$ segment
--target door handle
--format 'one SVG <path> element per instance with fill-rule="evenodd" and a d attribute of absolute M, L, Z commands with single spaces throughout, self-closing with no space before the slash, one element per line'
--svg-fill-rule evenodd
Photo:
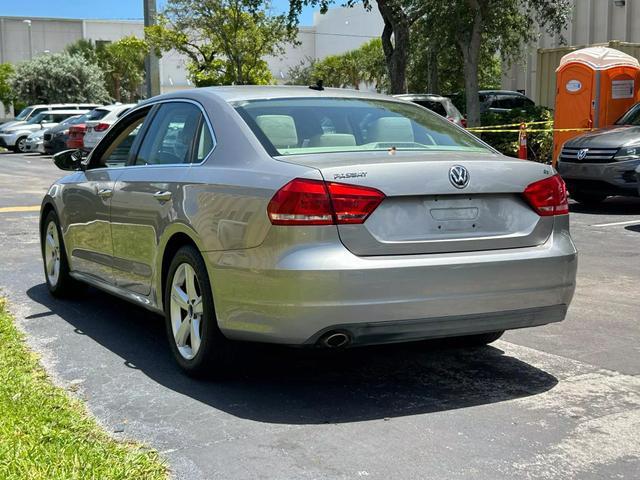
<path fill-rule="evenodd" d="M 157 200 L 161 202 L 166 202 L 172 199 L 172 193 L 168 191 L 159 191 L 153 194 L 153 195 Z"/>
<path fill-rule="evenodd" d="M 98 189 L 97 191 L 97 195 L 102 198 L 105 199 L 111 198 L 113 194 L 113 190 L 108 188 L 104 188 L 102 189 Z"/>

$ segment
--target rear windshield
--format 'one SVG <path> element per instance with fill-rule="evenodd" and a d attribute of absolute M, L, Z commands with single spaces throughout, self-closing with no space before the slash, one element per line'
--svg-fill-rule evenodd
<path fill-rule="evenodd" d="M 83 116 L 85 121 L 90 121 L 99 120 L 103 118 L 110 112 L 109 110 L 101 109 L 96 109 L 89 112 Z"/>
<path fill-rule="evenodd" d="M 415 103 L 422 106 L 427 108 L 432 111 L 442 116 L 447 116 L 447 112 L 443 104 L 437 101 L 421 100 L 411 100 Z"/>
<path fill-rule="evenodd" d="M 413 105 L 383 100 L 330 98 L 293 98 L 287 99 L 255 100 L 238 102 L 233 105 L 267 150 L 273 155 L 292 155 L 317 153 L 371 151 L 395 149 L 401 151 L 471 151 L 486 152 L 490 151 L 483 143 L 438 115 Z"/>

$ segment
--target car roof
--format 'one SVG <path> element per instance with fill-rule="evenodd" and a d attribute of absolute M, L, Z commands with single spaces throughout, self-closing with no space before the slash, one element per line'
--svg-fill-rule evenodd
<path fill-rule="evenodd" d="M 110 105 L 105 105 L 97 107 L 96 110 L 100 110 L 117 111 L 124 109 L 128 109 L 133 107 L 137 105 L 135 104 L 112 104 Z"/>
<path fill-rule="evenodd" d="M 439 101 L 443 101 L 448 100 L 448 97 L 442 96 L 442 95 L 426 93 L 427 94 L 406 94 L 392 95 L 396 98 L 405 99 L 426 100 Z"/>
<path fill-rule="evenodd" d="M 526 97 L 526 95 L 518 91 L 504 90 L 496 89 L 498 90 L 479 90 L 478 94 L 499 94 L 506 95 L 521 96 Z"/>
<path fill-rule="evenodd" d="M 146 100 L 138 105 L 143 105 L 161 100 L 188 98 L 198 99 L 205 95 L 213 95 L 229 103 L 248 100 L 254 100 L 288 98 L 355 98 L 394 101 L 400 101 L 393 97 L 375 93 L 349 89 L 335 88 L 325 88 L 321 91 L 302 86 L 219 86 L 215 87 L 205 87 L 178 91 L 169 93 Z"/>
<path fill-rule="evenodd" d="M 67 110 L 61 109 L 57 109 L 59 110 L 48 110 L 37 113 L 40 114 L 65 114 L 78 115 L 89 111 L 90 110 L 76 109 L 71 109 Z"/>

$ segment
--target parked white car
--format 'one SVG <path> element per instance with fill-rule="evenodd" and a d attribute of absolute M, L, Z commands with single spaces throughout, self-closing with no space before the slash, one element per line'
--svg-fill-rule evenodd
<path fill-rule="evenodd" d="M 88 121 L 85 123 L 86 127 L 86 131 L 83 139 L 84 149 L 88 151 L 92 150 L 95 146 L 103 137 L 111 126 L 121 116 L 136 105 L 134 104 L 118 104 L 114 105 L 109 105 L 97 108 L 96 111 L 108 111 L 108 113 L 98 120 Z"/>
<path fill-rule="evenodd" d="M 73 110 L 81 110 L 85 111 L 92 110 L 100 106 L 99 104 L 87 103 L 66 103 L 64 104 L 40 104 L 28 106 L 21 110 L 14 120 L 13 120 L 0 124 L 0 130 L 8 128 L 13 126 L 27 123 L 27 122 L 38 114 L 46 111 Z"/>
<path fill-rule="evenodd" d="M 43 145 L 44 133 L 49 129 L 41 129 L 30 134 L 27 138 L 25 144 L 25 151 L 29 153 L 36 153 L 36 152 L 44 154 L 44 143 Z"/>
<path fill-rule="evenodd" d="M 0 128 L 0 146 L 10 149 L 16 152 L 26 153 L 26 142 L 29 135 L 34 132 L 54 127 L 64 120 L 72 116 L 86 113 L 88 110 L 81 110 L 74 109 L 70 110 L 55 110 L 42 112 L 33 117 L 26 123 Z"/>

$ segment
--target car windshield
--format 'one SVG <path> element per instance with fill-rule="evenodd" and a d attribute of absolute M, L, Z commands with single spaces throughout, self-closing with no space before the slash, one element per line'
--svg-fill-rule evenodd
<path fill-rule="evenodd" d="M 26 122 L 28 124 L 35 124 L 39 123 L 45 119 L 46 118 L 50 117 L 50 114 L 43 112 L 36 115 Z"/>
<path fill-rule="evenodd" d="M 33 110 L 33 108 L 32 107 L 29 107 L 25 108 L 17 115 L 16 120 L 20 120 L 19 121 L 26 119 Z"/>
<path fill-rule="evenodd" d="M 317 153 L 370 151 L 394 149 L 400 151 L 465 151 L 490 152 L 489 148 L 477 139 L 436 114 L 414 105 L 384 100 L 352 98 L 288 98 L 237 102 L 233 105 L 271 155 L 293 155 Z"/>
<path fill-rule="evenodd" d="M 640 104 L 636 104 L 635 106 L 630 109 L 619 119 L 614 123 L 617 125 L 631 125 L 636 126 L 640 125 Z"/>
<path fill-rule="evenodd" d="M 66 119 L 61 122 L 60 121 L 60 125 L 70 125 L 74 124 L 83 116 L 78 115 L 77 116 L 73 116 Z"/>

